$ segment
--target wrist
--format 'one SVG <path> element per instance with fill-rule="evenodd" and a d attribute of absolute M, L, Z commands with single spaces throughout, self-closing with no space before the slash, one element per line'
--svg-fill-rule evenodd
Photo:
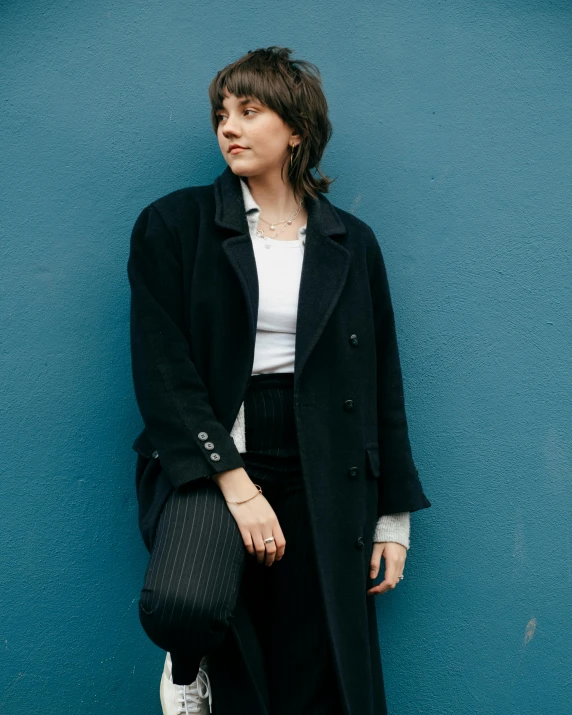
<path fill-rule="evenodd" d="M 234 469 L 216 474 L 211 477 L 218 485 L 226 501 L 240 501 L 248 498 L 254 494 L 256 489 L 254 484 L 243 467 Z"/>

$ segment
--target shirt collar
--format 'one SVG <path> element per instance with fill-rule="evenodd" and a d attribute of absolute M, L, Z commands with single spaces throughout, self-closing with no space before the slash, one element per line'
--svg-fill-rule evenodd
<path fill-rule="evenodd" d="M 240 178 L 240 183 L 242 190 L 247 218 L 250 221 L 258 222 L 258 216 L 260 212 L 260 208 L 253 198 L 247 183 L 241 176 Z"/>
<path fill-rule="evenodd" d="M 260 212 L 260 208 L 253 198 L 247 183 L 241 176 L 240 178 L 240 183 L 244 200 L 246 216 L 249 223 L 255 226 L 259 223 L 258 222 Z M 304 226 L 299 229 L 299 233 L 305 238 L 306 230 L 306 226 Z"/>

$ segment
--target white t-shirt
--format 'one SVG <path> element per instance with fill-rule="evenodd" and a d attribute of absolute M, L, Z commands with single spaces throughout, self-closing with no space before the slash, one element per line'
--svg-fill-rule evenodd
<path fill-rule="evenodd" d="M 260 210 L 253 198 L 246 181 L 241 178 L 241 184 L 257 267 L 259 290 L 259 304 L 254 359 L 252 374 L 283 372 L 294 372 L 294 361 L 298 299 L 305 242 L 306 226 L 299 227 L 297 240 L 285 240 L 258 237 L 256 233 Z M 264 232 L 267 236 L 269 231 L 264 228 Z"/>

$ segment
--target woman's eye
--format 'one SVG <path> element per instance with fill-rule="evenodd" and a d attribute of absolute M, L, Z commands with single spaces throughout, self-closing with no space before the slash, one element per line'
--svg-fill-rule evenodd
<path fill-rule="evenodd" d="M 217 115 L 218 121 L 220 121 L 226 117 L 226 115 L 219 115 L 221 114 Z M 247 112 L 251 112 L 256 113 L 256 110 L 252 109 L 248 109 L 244 110 L 245 114 Z"/>

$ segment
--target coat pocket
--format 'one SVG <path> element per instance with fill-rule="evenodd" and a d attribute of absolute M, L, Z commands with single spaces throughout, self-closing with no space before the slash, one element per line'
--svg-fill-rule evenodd
<path fill-rule="evenodd" d="M 378 479 L 380 476 L 380 467 L 379 446 L 377 442 L 375 443 L 370 443 L 365 445 L 366 457 L 367 471 L 368 477 Z"/>

